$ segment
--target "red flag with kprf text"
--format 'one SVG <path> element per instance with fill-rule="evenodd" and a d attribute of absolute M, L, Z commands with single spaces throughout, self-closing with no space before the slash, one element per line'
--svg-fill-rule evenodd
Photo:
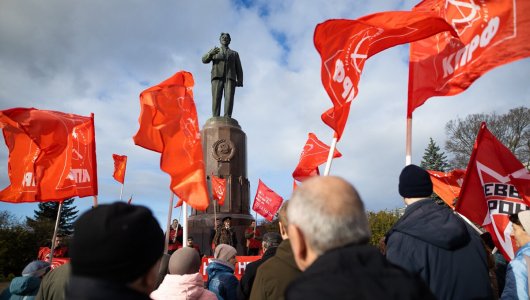
<path fill-rule="evenodd" d="M 433 191 L 449 206 L 454 209 L 454 205 L 459 196 L 465 175 L 465 170 L 460 169 L 456 169 L 450 172 L 445 172 L 428 170 L 431 180 L 433 184 Z"/>
<path fill-rule="evenodd" d="M 14 108 L 0 111 L 0 126 L 3 132 L 5 142 L 9 150 L 8 169 L 8 174 L 11 184 L 0 192 L 0 201 L 13 202 L 34 202 L 59 201 L 74 197 L 80 197 L 93 196 L 98 194 L 94 123 L 93 116 L 88 117 L 54 111 L 40 110 L 33 108 Z"/>
<path fill-rule="evenodd" d="M 256 194 L 254 199 L 253 210 L 262 216 L 267 220 L 272 221 L 275 215 L 283 202 L 283 198 L 277 194 L 271 189 L 264 184 L 260 179 Z"/>
<path fill-rule="evenodd" d="M 483 227 L 491 234 L 496 246 L 508 260 L 512 260 L 516 251 L 515 242 L 511 238 L 512 227 L 508 216 L 530 208 L 530 198 L 526 196 L 522 197 L 517 191 L 527 189 L 530 185 L 530 175 L 523 165 L 487 128 L 484 122 L 479 131 L 467 169 L 459 199 L 456 205 L 456 210 L 470 220 Z"/>
<path fill-rule="evenodd" d="M 314 35 L 314 44 L 322 59 L 321 72 L 322 83 L 334 106 L 322 114 L 321 119 L 335 131 L 335 135 L 339 141 L 343 132 L 348 116 L 351 102 L 358 93 L 357 87 L 366 59 L 386 49 L 397 45 L 419 40 L 444 31 L 450 31 L 456 36 L 451 26 L 443 18 L 427 12 L 395 11 L 388 11 L 370 15 L 354 20 L 329 20 L 317 25 Z"/>
<path fill-rule="evenodd" d="M 224 204 L 225 199 L 226 183 L 226 179 L 220 178 L 214 175 L 210 176 L 212 188 L 212 197 L 218 201 L 218 205 L 221 206 Z"/>
<path fill-rule="evenodd" d="M 114 169 L 113 178 L 117 181 L 123 184 L 124 184 L 124 180 L 126 171 L 127 160 L 127 156 L 123 155 L 121 155 L 113 154 L 114 165 Z"/>
<path fill-rule="evenodd" d="M 458 38 L 445 33 L 440 33 L 434 36 L 412 43 L 410 47 L 409 74 L 408 117 L 412 116 L 413 111 L 431 97 L 436 96 L 448 96 L 457 94 L 465 90 L 477 79 L 485 73 L 498 66 L 530 56 L 530 0 L 507 0 L 485 1 L 461 0 L 457 1 L 437 0 L 425 0 L 414 7 L 413 12 L 427 12 L 435 14 L 447 20 L 458 33 Z"/>
<path fill-rule="evenodd" d="M 292 174 L 293 178 L 299 181 L 304 181 L 310 177 L 319 175 L 319 171 L 318 166 L 326 162 L 330 151 L 330 147 L 318 139 L 314 133 L 309 133 L 308 138 L 302 152 L 300 156 L 299 162 Z M 333 158 L 341 157 L 342 155 L 336 148 L 333 154 Z"/>

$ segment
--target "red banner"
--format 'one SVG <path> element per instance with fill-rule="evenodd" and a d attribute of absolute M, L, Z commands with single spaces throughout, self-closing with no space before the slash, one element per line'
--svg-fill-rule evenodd
<path fill-rule="evenodd" d="M 113 176 L 115 180 L 123 184 L 124 184 L 124 180 L 125 176 L 127 161 L 127 156 L 123 155 L 121 155 L 113 154 L 114 166 L 114 171 Z"/>
<path fill-rule="evenodd" d="M 226 183 L 226 179 L 223 179 L 213 175 L 211 175 L 212 193 L 213 198 L 217 200 L 218 201 L 218 205 L 222 206 L 224 203 L 225 197 Z"/>
<path fill-rule="evenodd" d="M 193 98 L 193 90 L 194 82 L 192 74 L 181 70 L 168 79 L 157 85 L 147 89 L 140 94 L 141 112 L 139 119 L 140 127 L 133 139 L 136 145 L 161 153 L 160 168 L 171 176 L 170 188 L 180 199 L 185 201 L 195 209 L 203 211 L 208 207 L 209 201 L 206 185 L 205 168 L 196 108 Z"/>
<path fill-rule="evenodd" d="M 449 206 L 454 209 L 454 205 L 460 193 L 465 174 L 465 170 L 457 169 L 450 172 L 446 172 L 434 171 L 428 170 L 431 180 L 433 184 L 433 191 Z"/>
<path fill-rule="evenodd" d="M 377 13 L 354 20 L 329 20 L 316 26 L 314 37 L 314 44 L 322 59 L 321 76 L 322 82 L 334 106 L 321 116 L 324 123 L 334 129 L 337 140 L 341 137 L 347 120 L 351 103 L 358 93 L 357 87 L 366 59 L 386 49 L 397 45 L 419 40 L 444 31 L 450 31 L 456 35 L 451 27 L 444 19 L 427 12 L 395 11 Z"/>
<path fill-rule="evenodd" d="M 8 175 L 12 184 L 0 192 L 0 201 L 11 202 L 35 202 L 58 201 L 74 197 L 83 197 L 97 195 L 98 191 L 97 180 L 97 170 L 93 116 L 87 117 L 53 111 L 41 110 L 33 108 L 14 108 L 0 111 L 0 123 L 4 136 L 5 142 L 9 150 Z"/>
<path fill-rule="evenodd" d="M 38 256 L 38 260 L 49 262 L 49 261 L 51 250 L 49 247 L 40 247 L 39 250 Z M 55 257 L 55 254 L 53 260 L 52 258 L 52 263 L 51 268 L 53 269 L 70 261 L 70 258 L 60 257 Z"/>
<path fill-rule="evenodd" d="M 330 147 L 318 139 L 314 133 L 309 133 L 308 138 L 302 152 L 300 156 L 299 162 L 292 174 L 293 178 L 299 181 L 304 181 L 310 177 L 319 175 L 319 171 L 318 166 L 326 162 L 330 151 Z M 333 154 L 333 158 L 341 157 L 342 155 L 336 148 Z"/>
<path fill-rule="evenodd" d="M 447 20 L 458 33 L 459 38 L 443 33 L 412 43 L 410 49 L 409 86 L 408 117 L 412 116 L 413 111 L 420 106 L 429 98 L 435 96 L 446 96 L 458 94 L 466 89 L 483 74 L 500 65 L 530 56 L 530 1 L 524 0 L 475 1 L 471 0 L 448 1 L 443 0 L 426 0 L 414 7 L 413 12 L 431 12 Z"/>
<path fill-rule="evenodd" d="M 497 247 L 509 261 L 513 258 L 516 251 L 515 243 L 510 236 L 512 229 L 508 216 L 523 210 L 528 210 L 530 205 L 530 197 L 521 197 L 517 189 L 527 189 L 530 185 L 530 174 L 519 160 L 487 130 L 486 123 L 483 123 L 477 137 L 467 170 L 459 199 L 456 206 L 457 211 L 472 221 L 485 228 L 491 235 Z"/>
<path fill-rule="evenodd" d="M 271 222 L 273 220 L 274 216 L 280 207 L 284 199 L 272 190 L 265 185 L 260 179 L 256 194 L 254 199 L 253 210 Z"/>
<path fill-rule="evenodd" d="M 239 281 L 244 274 L 246 267 L 247 264 L 255 261 L 261 258 L 261 256 L 236 256 L 236 262 L 234 271 L 234 275 L 236 276 Z M 201 267 L 199 271 L 200 273 L 203 277 L 204 282 L 208 281 L 208 276 L 206 272 L 206 269 L 208 265 L 213 259 L 213 257 L 203 257 Z"/>

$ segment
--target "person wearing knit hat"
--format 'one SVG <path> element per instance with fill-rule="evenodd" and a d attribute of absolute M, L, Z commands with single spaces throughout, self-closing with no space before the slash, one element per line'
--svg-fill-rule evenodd
<path fill-rule="evenodd" d="M 157 277 L 157 273 L 164 248 L 164 234 L 149 208 L 120 202 L 98 206 L 81 215 L 74 225 L 74 236 L 70 246 L 71 268 L 71 276 L 67 290 L 66 299 L 112 299 L 149 299 L 149 295 L 154 289 Z"/>
<path fill-rule="evenodd" d="M 236 258 L 237 250 L 232 246 L 225 244 L 219 244 L 214 251 L 214 260 L 210 262 L 206 270 L 208 277 L 207 285 L 208 289 L 216 295 L 218 299 L 230 300 L 237 299 L 236 293 L 238 281 L 234 274 L 234 270 L 236 262 Z"/>
<path fill-rule="evenodd" d="M 402 171 L 399 177 L 398 191 L 407 206 L 404 213 L 385 236 L 386 256 L 389 261 L 423 278 L 437 299 L 492 299 L 492 292 L 489 275 L 486 252 L 478 233 L 448 207 L 436 204 L 434 200 L 430 198 L 433 192 L 432 183 L 429 173 L 421 167 L 414 165 L 407 165 Z"/>
<path fill-rule="evenodd" d="M 204 288 L 204 284 L 202 276 L 199 272 L 201 264 L 201 260 L 198 253 L 195 249 L 189 247 L 185 247 L 179 249 L 172 254 L 170 258 L 168 268 L 169 274 L 166 275 L 157 290 L 153 291 L 150 296 L 155 300 L 184 300 L 188 299 L 207 300 L 216 300 L 217 298 L 214 293 Z"/>
<path fill-rule="evenodd" d="M 529 299 L 528 284 L 528 267 L 530 263 L 530 210 L 525 210 L 509 216 L 509 219 L 512 223 L 512 230 L 511 235 L 515 242 L 517 247 L 519 247 L 514 257 L 510 262 L 507 269 L 504 289 L 501 298 L 504 299 Z"/>
<path fill-rule="evenodd" d="M 48 262 L 37 260 L 31 262 L 24 268 L 22 272 L 22 276 L 16 277 L 14 278 L 6 289 L 0 293 L 0 299 L 26 299 L 30 300 L 35 299 L 41 284 L 42 277 L 50 270 L 50 265 Z"/>

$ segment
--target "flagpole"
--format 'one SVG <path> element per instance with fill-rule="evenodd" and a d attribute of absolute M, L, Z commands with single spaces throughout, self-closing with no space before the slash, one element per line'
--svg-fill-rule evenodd
<path fill-rule="evenodd" d="M 409 119 L 409 117 L 407 118 L 406 131 L 406 165 L 410 165 L 412 163 L 411 160 L 411 144 L 412 136 L 411 138 L 412 132 L 412 115 Z"/>
<path fill-rule="evenodd" d="M 167 220 L 166 231 L 164 249 L 164 254 L 168 254 L 168 247 L 170 230 L 172 213 L 173 204 L 174 198 L 174 194 L 172 190 L 169 202 L 169 207 Z"/>
<path fill-rule="evenodd" d="M 337 142 L 337 138 L 335 135 L 334 137 L 331 144 L 326 165 L 325 170 L 323 175 L 325 176 L 329 175 L 330 170 L 333 157 L 333 154 L 335 150 Z"/>
<path fill-rule="evenodd" d="M 123 190 L 124 188 L 124 183 L 122 183 L 120 193 L 120 201 L 122 201 Z"/>
<path fill-rule="evenodd" d="M 53 256 L 55 245 L 56 236 L 57 236 L 58 227 L 60 219 L 60 214 L 62 209 L 63 201 L 60 201 L 59 203 L 57 215 L 55 225 L 54 231 L 52 239 L 50 255 L 49 260 L 50 265 L 51 265 L 53 260 Z"/>
<path fill-rule="evenodd" d="M 256 235 L 257 218 L 257 213 L 255 210 L 255 218 L 254 233 L 254 239 Z"/>
<path fill-rule="evenodd" d="M 94 195 L 93 198 L 93 208 L 97 207 L 98 206 L 98 202 L 97 195 Z"/>
<path fill-rule="evenodd" d="M 188 222 L 187 218 L 188 214 L 188 206 L 186 201 L 183 201 L 182 208 L 184 215 L 182 222 L 183 224 L 183 238 L 182 245 L 183 247 L 187 247 L 188 229 Z"/>

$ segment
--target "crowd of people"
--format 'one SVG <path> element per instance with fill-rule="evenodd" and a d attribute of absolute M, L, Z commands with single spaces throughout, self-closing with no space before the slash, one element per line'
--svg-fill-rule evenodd
<path fill-rule="evenodd" d="M 204 283 L 201 273 L 201 254 L 191 239 L 187 241 L 187 247 L 178 247 L 164 256 L 164 234 L 150 210 L 145 207 L 120 202 L 96 207 L 82 214 L 74 225 L 75 232 L 69 248 L 70 262 L 50 271 L 50 265 L 42 261 L 32 261 L 1 295 L 0 299 L 250 299 L 514 299 L 528 299 L 530 258 L 530 210 L 509 216 L 513 226 L 513 236 L 519 249 L 503 275 L 496 271 L 491 250 L 480 237 L 479 233 L 449 208 L 435 203 L 431 197 L 433 189 L 429 174 L 419 166 L 409 165 L 403 169 L 399 178 L 398 191 L 407 206 L 403 215 L 387 233 L 380 249 L 369 245 L 371 234 L 363 202 L 355 187 L 340 177 L 319 176 L 308 179 L 295 190 L 290 200 L 284 202 L 279 211 L 279 232 L 268 232 L 262 235 L 253 222 L 245 232 L 249 255 L 263 254 L 260 259 L 247 265 L 244 275 L 239 281 L 234 274 L 237 257 L 237 240 L 229 216 L 216 223 L 210 240 L 213 245 L 213 258 L 205 269 L 209 279 Z M 179 225 L 173 222 L 170 238 L 177 243 Z"/>

